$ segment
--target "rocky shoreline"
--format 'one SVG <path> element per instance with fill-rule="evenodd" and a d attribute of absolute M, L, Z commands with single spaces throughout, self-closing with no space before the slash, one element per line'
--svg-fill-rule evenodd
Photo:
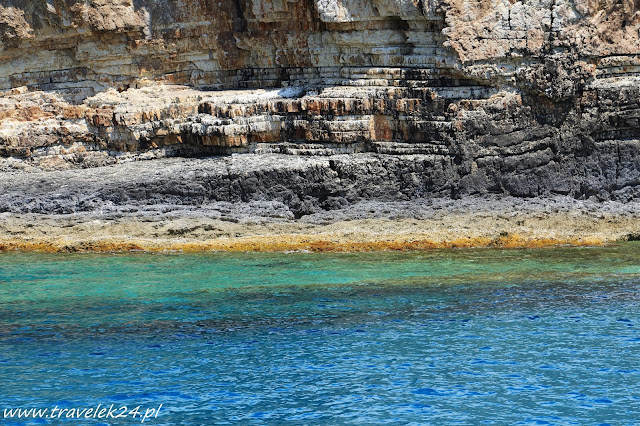
<path fill-rule="evenodd" d="M 456 199 L 430 194 L 419 196 L 417 183 L 407 180 L 404 173 L 397 174 L 401 179 L 382 177 L 374 169 L 365 182 L 348 180 L 348 176 L 329 178 L 321 165 L 338 160 L 340 156 L 307 158 L 278 155 L 240 155 L 242 156 L 192 159 L 173 158 L 121 164 L 107 167 L 59 171 L 13 172 L 0 181 L 0 249 L 5 250 L 35 250 L 55 252 L 144 250 L 149 251 L 287 251 L 291 250 L 338 251 L 403 250 L 455 247 L 535 247 L 564 244 L 579 245 L 599 245 L 636 237 L 640 229 L 640 201 L 606 201 L 595 199 L 581 200 L 561 195 L 527 198 L 498 194 L 467 195 Z M 353 164 L 358 164 L 358 156 L 342 156 Z M 365 166 L 370 158 L 365 156 L 360 159 Z"/>
<path fill-rule="evenodd" d="M 369 215 L 379 217 L 368 219 L 351 219 L 348 212 L 341 211 L 335 212 L 347 219 L 309 218 L 305 220 L 293 220 L 270 218 L 246 218 L 230 220 L 195 214 L 170 214 L 144 218 L 127 216 L 116 219 L 106 219 L 100 216 L 87 214 L 73 215 L 16 215 L 4 213 L 0 216 L 0 251 L 20 250 L 27 251 L 62 252 L 181 251 L 189 252 L 212 251 L 346 251 L 419 250 L 439 248 L 470 248 L 475 247 L 530 248 L 559 245 L 591 246 L 608 244 L 638 238 L 638 214 L 606 211 L 596 204 L 575 206 L 565 200 L 555 201 L 563 207 L 563 212 L 549 212 L 546 207 L 532 205 L 520 212 L 476 209 L 471 206 L 428 206 L 417 204 L 413 209 L 421 211 L 423 217 L 404 217 L 402 212 L 387 213 L 400 207 L 394 203 L 360 206 L 355 208 L 366 208 Z M 504 205 L 501 201 L 494 200 L 494 209 Z"/>

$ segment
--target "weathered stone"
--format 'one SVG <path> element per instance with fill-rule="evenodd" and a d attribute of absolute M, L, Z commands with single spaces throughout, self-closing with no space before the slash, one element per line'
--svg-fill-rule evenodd
<path fill-rule="evenodd" d="M 252 182 L 289 185 L 289 203 L 325 208 L 325 201 L 314 200 L 317 188 L 330 199 L 352 201 L 339 185 L 375 185 L 352 199 L 387 198 L 390 193 L 453 196 L 494 192 L 526 197 L 554 194 L 627 200 L 637 196 L 640 182 L 640 10 L 638 1 L 535 0 L 527 1 L 487 0 L 244 0 L 220 2 L 157 0 L 34 0 L 5 0 L 0 8 L 0 116 L 0 166 L 5 169 L 93 167 L 138 159 L 240 153 L 316 156 L 373 153 L 376 157 L 349 157 L 308 178 L 318 186 L 312 191 L 297 185 L 296 176 L 256 177 Z M 239 200 L 253 197 L 239 174 L 223 184 L 238 188 Z M 351 178 L 336 183 L 331 176 L 338 172 Z"/>

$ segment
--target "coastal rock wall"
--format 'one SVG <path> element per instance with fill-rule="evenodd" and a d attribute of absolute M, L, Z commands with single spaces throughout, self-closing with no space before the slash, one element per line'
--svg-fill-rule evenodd
<path fill-rule="evenodd" d="M 598 0 L 239 0 L 219 2 L 206 0 L 5 0 L 0 7 L 0 168 L 5 169 L 92 167 L 139 159 L 238 153 L 259 155 L 282 154 L 324 157 L 340 154 L 368 153 L 395 170 L 392 187 L 413 176 L 418 196 L 441 193 L 450 196 L 491 192 L 530 197 L 552 194 L 628 200 L 637 197 L 640 184 L 640 1 Z M 364 163 L 353 166 L 362 174 L 380 173 Z M 426 159 L 414 168 L 414 156 Z"/>
<path fill-rule="evenodd" d="M 112 86 L 121 90 L 155 81 L 204 88 L 265 88 L 297 83 L 394 85 L 392 75 L 363 73 L 363 67 L 420 69 L 420 82 L 429 77 L 444 78 L 453 86 L 455 78 L 469 78 L 495 87 L 499 82 L 511 88 L 538 89 L 558 99 L 572 95 L 576 88 L 592 77 L 639 75 L 640 5 L 637 0 L 482 0 L 239 0 L 220 2 L 202 0 L 4 0 L 0 9 L 0 91 L 25 85 L 32 89 L 63 91 L 76 102 Z"/>
<path fill-rule="evenodd" d="M 111 1 L 41 0 L 35 1 L 10 0 L 0 8 L 0 50 L 3 63 L 0 69 L 0 90 L 20 86 L 28 86 L 45 90 L 64 89 L 75 101 L 109 87 L 126 88 L 154 81 L 207 88 L 278 87 L 284 82 L 320 82 L 324 84 L 339 84 L 350 77 L 349 66 L 414 66 L 418 68 L 439 68 L 437 62 L 455 62 L 452 51 L 442 48 L 442 17 L 427 14 L 418 3 L 387 1 L 351 1 L 347 2 L 312 0 L 283 1 L 241 0 L 220 2 L 197 0 L 127 0 Z"/>

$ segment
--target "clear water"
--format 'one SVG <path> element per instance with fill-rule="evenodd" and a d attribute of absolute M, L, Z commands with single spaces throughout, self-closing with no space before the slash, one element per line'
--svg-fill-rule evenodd
<path fill-rule="evenodd" d="M 530 250 L 450 250 L 413 253 L 325 254 L 138 254 L 90 255 L 0 254 L 0 411 L 6 407 L 77 408 L 105 405 L 154 407 L 163 404 L 158 416 L 144 424 L 279 424 L 293 421 L 302 424 L 480 424 L 640 424 L 640 244 L 630 243 L 608 248 L 565 248 Z M 59 424 L 60 420 L 39 419 L 31 423 Z M 108 424 L 134 424 L 140 421 L 128 419 Z M 82 420 L 77 424 L 97 424 L 99 420 Z"/>

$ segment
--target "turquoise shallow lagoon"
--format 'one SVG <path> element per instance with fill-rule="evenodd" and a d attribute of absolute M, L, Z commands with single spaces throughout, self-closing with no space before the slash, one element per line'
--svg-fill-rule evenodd
<path fill-rule="evenodd" d="M 301 424 L 480 424 L 640 424 L 640 244 L 628 243 L 605 248 L 562 248 L 527 250 L 448 250 L 408 253 L 316 254 L 30 254 L 10 253 L 0 254 L 0 416 L 4 408 L 82 408 L 103 405 L 154 407 L 163 404 L 158 416 L 144 424 L 279 424 L 292 421 Z M 128 418 L 104 424 L 136 424 L 141 421 Z M 60 424 L 60 420 L 36 419 L 33 424 Z M 75 424 L 98 424 L 102 421 L 82 419 Z"/>

